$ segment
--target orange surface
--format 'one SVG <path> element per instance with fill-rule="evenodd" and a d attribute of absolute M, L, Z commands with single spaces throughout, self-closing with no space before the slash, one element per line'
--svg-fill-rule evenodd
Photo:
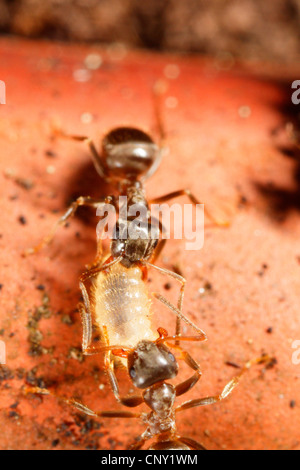
<path fill-rule="evenodd" d="M 163 112 L 170 152 L 147 185 L 148 195 L 156 196 L 187 186 L 216 212 L 225 213 L 232 223 L 228 229 L 207 228 L 204 248 L 198 252 L 184 251 L 184 241 L 169 241 L 160 263 L 170 269 L 177 263 L 188 280 L 185 301 L 185 311 L 209 335 L 207 344 L 185 346 L 201 364 L 203 372 L 202 382 L 178 401 L 218 393 L 236 371 L 228 362 L 240 364 L 265 352 L 277 358 L 278 364 L 262 374 L 259 366 L 252 369 L 231 396 L 224 402 L 210 407 L 194 409 L 178 415 L 177 423 L 180 433 L 203 442 L 208 449 L 299 449 L 300 401 L 299 397 L 300 367 L 292 364 L 292 342 L 300 338 L 299 303 L 300 281 L 300 223 L 299 156 L 283 128 L 300 110 L 290 104 L 290 83 L 300 75 L 299 70 L 278 71 L 257 63 L 244 67 L 196 58 L 157 55 L 113 49 L 35 43 L 3 39 L 0 43 L 0 78 L 7 84 L 7 104 L 0 106 L 1 249 L 0 334 L 7 347 L 7 367 L 0 370 L 0 395 L 1 449 L 123 449 L 145 428 L 130 420 L 90 420 L 51 397 L 25 396 L 22 390 L 25 383 L 46 386 L 60 395 L 79 397 L 94 410 L 118 408 L 104 375 L 102 357 L 80 357 L 81 323 L 76 306 L 79 299 L 78 277 L 94 256 L 96 218 L 83 208 L 67 228 L 59 231 L 53 244 L 38 255 L 25 259 L 20 256 L 23 250 L 39 242 L 74 197 L 81 195 L 108 194 L 109 188 L 98 179 L 84 145 L 64 140 L 52 140 L 49 131 L 50 121 L 60 122 L 67 132 L 90 135 L 98 142 L 102 133 L 117 125 L 132 124 L 152 130 L 153 118 L 151 87 L 156 79 L 179 75 L 169 79 Z M 159 290 L 175 302 L 177 287 L 171 280 L 171 290 L 165 290 L 166 279 L 152 272 L 149 290 Z M 103 60 L 100 69 L 87 71 L 83 61 L 92 51 L 100 54 Z M 174 319 L 155 303 L 156 317 L 160 326 L 170 328 Z M 125 373 L 119 372 L 121 388 L 125 391 L 130 387 Z M 189 372 L 182 365 L 181 374 Z M 175 63 L 178 68 L 165 67 Z"/>

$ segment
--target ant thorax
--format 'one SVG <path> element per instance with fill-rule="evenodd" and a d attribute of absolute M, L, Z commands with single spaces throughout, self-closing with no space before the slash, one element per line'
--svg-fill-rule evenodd
<path fill-rule="evenodd" d="M 148 426 L 145 434 L 150 438 L 156 435 L 167 433 L 166 439 L 169 439 L 176 434 L 176 430 L 175 413 L 173 408 L 176 396 L 176 391 L 173 385 L 163 382 L 154 385 L 145 390 L 143 397 L 146 404 L 151 408 L 152 412 L 144 416 L 144 421 Z"/>
<path fill-rule="evenodd" d="M 150 387 L 145 391 L 143 395 L 145 403 L 152 409 L 154 413 L 162 419 L 166 418 L 169 416 L 172 409 L 175 401 L 176 395 L 175 387 L 172 385 L 164 382 L 162 383 L 156 384 Z"/>
<path fill-rule="evenodd" d="M 163 433 L 167 433 L 167 438 L 168 440 L 176 434 L 176 429 L 175 414 L 174 410 L 169 410 L 168 416 L 161 418 L 157 413 L 153 412 L 148 415 L 144 420 L 144 421 L 148 426 L 144 436 L 148 434 L 147 438 L 153 437 L 157 435 L 162 435 Z"/>
<path fill-rule="evenodd" d="M 91 303 L 95 322 L 103 336 L 103 326 L 105 326 L 107 334 L 110 344 L 120 344 L 129 347 L 134 347 L 142 340 L 148 340 L 152 341 L 158 338 L 158 334 L 153 332 L 151 326 L 151 303 L 146 285 L 142 278 L 142 271 L 137 267 L 125 268 L 120 262 L 110 267 L 108 271 L 102 271 L 92 280 L 91 299 Z"/>
<path fill-rule="evenodd" d="M 122 256 L 123 258 L 121 262 L 124 266 L 129 267 L 143 260 L 149 260 L 153 254 L 159 240 L 159 227 L 154 226 L 149 222 L 141 222 L 119 219 L 115 227 L 116 239 L 112 240 L 111 245 L 111 254 L 115 257 Z"/>
<path fill-rule="evenodd" d="M 120 206 L 119 218 L 114 229 L 113 239 L 111 243 L 111 253 L 114 257 L 123 256 L 122 265 L 128 267 L 142 260 L 149 260 L 151 257 L 159 241 L 160 231 L 158 221 L 152 221 L 150 215 L 149 207 L 145 197 L 144 191 L 137 185 L 127 188 L 126 207 Z"/>

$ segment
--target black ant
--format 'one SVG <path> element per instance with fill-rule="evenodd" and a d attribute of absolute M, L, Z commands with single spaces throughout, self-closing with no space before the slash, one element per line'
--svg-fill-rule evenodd
<path fill-rule="evenodd" d="M 45 395 L 53 395 L 82 412 L 92 417 L 121 418 L 139 418 L 144 422 L 147 428 L 135 443 L 129 449 L 134 450 L 141 449 L 147 440 L 154 439 L 148 450 L 206 450 L 203 445 L 189 438 L 180 436 L 177 431 L 176 424 L 176 413 L 195 407 L 209 405 L 219 402 L 227 397 L 237 385 L 241 377 L 252 365 L 269 362 L 270 358 L 265 356 L 247 362 L 238 375 L 228 382 L 219 395 L 190 400 L 180 405 L 175 407 L 175 399 L 189 391 L 198 382 L 202 375 L 199 364 L 185 351 L 178 345 L 169 344 L 170 341 L 179 340 L 176 336 L 169 337 L 166 330 L 158 328 L 159 337 L 156 341 L 142 340 L 133 348 L 123 347 L 119 345 L 109 345 L 102 348 L 105 353 L 110 352 L 115 356 L 126 360 L 128 373 L 132 383 L 137 388 L 143 390 L 142 394 L 120 397 L 117 379 L 114 373 L 113 365 L 109 360 L 105 365 L 114 393 L 119 403 L 130 408 L 136 407 L 144 403 L 150 408 L 151 412 L 135 412 L 122 410 L 116 411 L 105 411 L 95 412 L 77 400 L 60 397 L 46 389 L 27 387 L 24 392 Z M 177 360 L 169 348 L 174 348 L 180 352 L 180 356 L 195 372 L 191 377 L 175 386 L 165 381 L 177 377 L 178 369 Z M 180 336 L 180 341 L 206 341 L 206 336 L 203 332 L 202 335 L 189 337 Z"/>
<path fill-rule="evenodd" d="M 85 305 L 83 321 L 85 325 L 91 326 L 91 310 L 89 298 L 85 283 L 98 275 L 102 270 L 106 272 L 115 264 L 120 263 L 127 268 L 138 266 L 142 271 L 144 281 L 147 277 L 147 271 L 149 267 L 156 269 L 161 273 L 173 277 L 181 283 L 180 295 L 178 302 L 178 311 L 182 311 L 183 298 L 186 280 L 181 274 L 154 265 L 167 240 L 158 238 L 164 229 L 160 221 L 151 219 L 149 208 L 152 204 L 159 204 L 185 194 L 194 205 L 201 204 L 189 189 L 179 190 L 148 201 L 145 194 L 144 181 L 153 174 L 159 165 L 164 147 L 163 143 L 165 136 L 157 100 L 160 95 L 156 93 L 155 107 L 159 140 L 159 145 L 145 132 L 133 127 L 120 127 L 112 130 L 103 138 L 101 152 L 98 152 L 94 143 L 89 137 L 64 134 L 61 130 L 56 132 L 60 135 L 74 140 L 87 142 L 91 151 L 95 167 L 100 176 L 107 182 L 118 188 L 119 194 L 127 197 L 128 214 L 132 206 L 137 204 L 146 210 L 148 220 L 139 228 L 129 216 L 126 220 L 119 218 L 116 224 L 115 231 L 118 235 L 111 242 L 109 258 L 103 263 L 102 240 L 98 240 L 96 258 L 88 270 L 80 278 L 80 285 Z M 74 201 L 62 217 L 58 221 L 49 235 L 43 239 L 41 243 L 32 249 L 27 250 L 26 254 L 35 253 L 51 241 L 58 226 L 63 225 L 72 217 L 80 206 L 87 206 L 97 208 L 105 204 L 112 204 L 119 214 L 120 209 L 118 200 L 113 196 L 108 196 L 97 199 L 89 197 L 80 197 Z M 176 331 L 178 337 L 181 332 L 181 318 L 185 319 L 182 314 L 177 316 Z M 206 211 L 207 216 L 219 225 L 228 225 L 227 222 L 216 220 L 210 213 Z M 160 295 L 156 295 L 158 299 L 169 307 L 169 302 Z M 125 238 L 118 236 L 125 230 L 129 236 Z"/>

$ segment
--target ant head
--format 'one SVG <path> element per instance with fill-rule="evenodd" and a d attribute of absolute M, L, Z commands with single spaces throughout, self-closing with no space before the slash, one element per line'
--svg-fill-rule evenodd
<path fill-rule="evenodd" d="M 134 385 L 138 388 L 145 389 L 156 383 L 173 378 L 178 374 L 178 365 L 174 356 L 166 346 L 161 343 L 144 340 L 138 343 L 137 347 L 128 354 L 128 371 Z"/>
<path fill-rule="evenodd" d="M 102 142 L 101 162 L 100 163 L 104 171 L 106 178 L 113 182 L 126 181 L 134 181 L 147 178 L 156 170 L 160 162 L 160 152 L 159 148 L 148 134 L 138 129 L 129 127 L 119 127 L 109 132 L 104 138 Z"/>

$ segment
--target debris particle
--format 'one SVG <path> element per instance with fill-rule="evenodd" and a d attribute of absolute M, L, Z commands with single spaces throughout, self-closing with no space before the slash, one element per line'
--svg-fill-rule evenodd
<path fill-rule="evenodd" d="M 25 217 L 24 216 L 20 216 L 18 219 L 18 221 L 19 221 L 21 225 L 26 225 L 27 223 L 27 221 Z"/>
<path fill-rule="evenodd" d="M 235 363 L 230 361 L 227 361 L 226 360 L 225 365 L 238 369 L 240 369 L 240 366 L 239 365 Z"/>
<path fill-rule="evenodd" d="M 296 401 L 295 400 L 291 400 L 289 405 L 291 409 L 294 409 L 296 406 Z"/>
<path fill-rule="evenodd" d="M 204 285 L 200 288 L 198 290 L 198 294 L 199 292 L 200 296 L 204 296 L 205 294 L 212 293 L 213 289 L 213 288 L 212 284 L 208 281 L 205 281 Z"/>
<path fill-rule="evenodd" d="M 4 381 L 6 381 L 14 378 L 14 375 L 12 371 L 6 366 L 2 365 L 0 365 L 0 383 Z"/>
<path fill-rule="evenodd" d="M 11 409 L 16 409 L 18 407 L 19 403 L 20 402 L 16 402 L 11 405 L 10 406 Z"/>
<path fill-rule="evenodd" d="M 265 368 L 267 369 L 271 369 L 275 367 L 275 365 L 279 364 L 278 363 L 278 361 L 274 356 L 273 359 L 272 357 L 268 363 L 267 363 Z"/>
<path fill-rule="evenodd" d="M 39 356 L 53 352 L 53 348 L 45 349 L 41 344 L 43 339 L 43 335 L 39 329 L 39 321 L 43 318 L 47 319 L 51 317 L 52 312 L 49 308 L 49 299 L 48 295 L 44 292 L 42 300 L 42 305 L 36 308 L 33 313 L 30 313 L 29 318 L 27 325 L 29 332 L 28 340 L 30 345 L 29 356 Z"/>
<path fill-rule="evenodd" d="M 45 286 L 41 284 L 39 285 L 37 285 L 36 288 L 38 290 L 44 291 L 45 290 Z"/>
<path fill-rule="evenodd" d="M 267 327 L 266 333 L 271 334 L 273 333 L 273 327 L 269 327 L 268 329 Z"/>
<path fill-rule="evenodd" d="M 266 270 L 268 269 L 268 265 L 265 263 L 263 263 L 261 269 L 257 274 L 260 276 L 263 276 L 264 275 Z"/>
<path fill-rule="evenodd" d="M 205 290 L 212 290 L 212 286 L 213 287 L 211 283 L 208 281 L 206 281 L 204 285 Z"/>
<path fill-rule="evenodd" d="M 6 176 L 9 180 L 10 179 L 23 188 L 27 190 L 29 190 L 33 188 L 34 187 L 34 183 L 31 179 L 27 178 L 18 177 L 15 173 L 15 171 L 11 169 L 6 169 L 4 172 L 5 178 Z"/>
<path fill-rule="evenodd" d="M 248 200 L 246 196 L 244 195 L 240 195 L 239 200 L 239 207 L 242 208 L 246 206 L 247 206 L 248 202 Z"/>
<path fill-rule="evenodd" d="M 66 314 L 64 315 L 63 315 L 61 320 L 62 322 L 63 323 L 68 325 L 72 325 L 74 323 L 70 315 Z"/>
<path fill-rule="evenodd" d="M 45 153 L 46 157 L 50 158 L 54 158 L 58 155 L 53 151 L 48 149 L 48 150 L 45 151 Z"/>
<path fill-rule="evenodd" d="M 43 378 L 41 377 L 36 377 L 37 369 L 37 367 L 35 367 L 26 374 L 25 380 L 27 384 L 33 386 L 41 388 L 46 388 L 46 385 Z"/>
<path fill-rule="evenodd" d="M 84 359 L 83 354 L 80 348 L 71 347 L 69 350 L 68 357 L 78 361 L 79 362 L 83 362 Z"/>

